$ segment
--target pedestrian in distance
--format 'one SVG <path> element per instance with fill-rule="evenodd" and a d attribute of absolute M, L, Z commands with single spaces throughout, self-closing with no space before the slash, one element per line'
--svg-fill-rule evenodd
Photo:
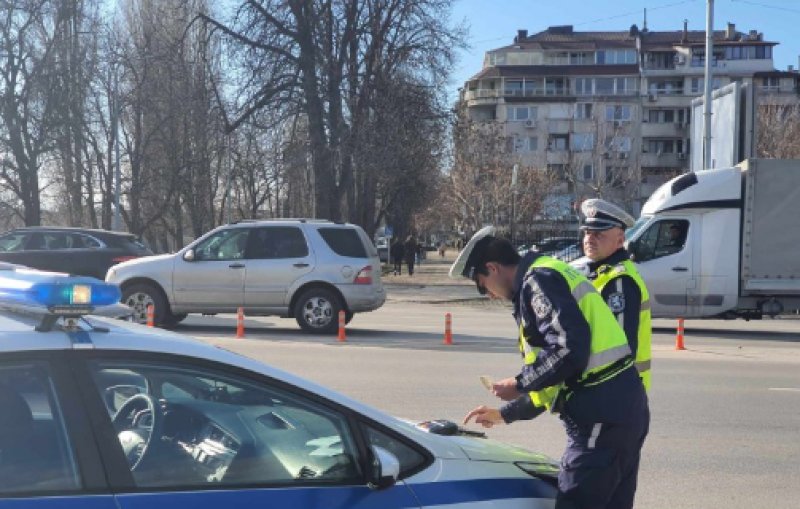
<path fill-rule="evenodd" d="M 409 235 L 406 240 L 403 246 L 404 248 L 405 259 L 409 276 L 413 276 L 416 259 L 418 252 L 418 247 L 413 235 Z"/>
<path fill-rule="evenodd" d="M 636 366 L 646 390 L 649 391 L 651 383 L 651 337 L 652 333 L 649 294 L 646 286 L 624 246 L 626 229 L 634 225 L 634 218 L 618 206 L 601 199 L 591 199 L 583 202 L 581 208 L 584 218 L 580 228 L 583 232 L 583 246 L 585 254 L 591 261 L 588 265 L 588 278 L 603 298 L 625 332 Z"/>
<path fill-rule="evenodd" d="M 443 242 L 442 241 L 439 245 L 439 253 L 441 258 L 443 259 L 445 258 L 446 250 L 446 244 Z"/>
<path fill-rule="evenodd" d="M 393 265 L 393 272 L 395 276 L 402 274 L 402 265 L 404 260 L 405 250 L 403 243 L 399 237 L 391 244 L 390 251 L 390 255 Z"/>
<path fill-rule="evenodd" d="M 625 333 L 598 292 L 584 276 L 562 261 L 531 252 L 522 259 L 511 243 L 494 235 L 495 227 L 487 226 L 472 237 L 451 268 L 450 277 L 466 277 L 475 282 L 479 293 L 512 301 L 519 332 L 518 346 L 525 362 L 518 375 L 491 384 L 491 392 L 506 403 L 499 408 L 480 406 L 469 412 L 464 420 L 465 425 L 473 420 L 486 428 L 535 418 L 546 411 L 559 415 L 566 432 L 568 445 L 562 458 L 555 509 L 632 509 L 634 501 L 641 449 L 649 428 L 649 412 L 647 396 L 635 367 Z"/>

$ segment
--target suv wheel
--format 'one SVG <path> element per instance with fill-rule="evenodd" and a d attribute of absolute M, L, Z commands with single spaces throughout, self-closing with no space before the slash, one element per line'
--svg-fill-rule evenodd
<path fill-rule="evenodd" d="M 322 334 L 332 334 L 338 332 L 338 315 L 342 307 L 340 300 L 335 294 L 330 291 L 320 288 L 305 291 L 298 300 L 295 309 L 295 318 L 300 327 L 307 332 Z"/>
<path fill-rule="evenodd" d="M 149 284 L 136 284 L 123 289 L 121 303 L 133 308 L 133 321 L 142 324 L 147 324 L 147 309 L 149 305 L 154 305 L 154 324 L 159 325 L 163 324 L 171 314 L 166 300 L 159 289 Z"/>

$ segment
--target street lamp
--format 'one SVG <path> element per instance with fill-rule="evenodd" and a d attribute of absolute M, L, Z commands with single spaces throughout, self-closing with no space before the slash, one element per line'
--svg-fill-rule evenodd
<path fill-rule="evenodd" d="M 511 211 L 510 234 L 512 244 L 516 245 L 515 242 L 515 233 L 516 211 L 517 182 L 519 168 L 519 164 L 514 164 L 512 172 L 511 190 L 512 192 Z"/>

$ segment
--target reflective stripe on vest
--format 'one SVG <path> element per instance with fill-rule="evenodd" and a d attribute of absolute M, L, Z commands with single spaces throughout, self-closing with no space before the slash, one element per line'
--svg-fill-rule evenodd
<path fill-rule="evenodd" d="M 598 277 L 592 282 L 598 292 L 602 292 L 605 286 L 614 280 L 624 275 L 630 276 L 638 286 L 641 294 L 641 298 L 637 336 L 638 343 L 635 364 L 646 390 L 649 391 L 651 384 L 651 338 L 652 332 L 649 293 L 634 264 L 627 259 L 613 267 L 605 265 L 598 268 Z"/>
<path fill-rule="evenodd" d="M 590 328 L 591 335 L 589 360 L 578 382 L 593 374 L 602 370 L 617 361 L 631 355 L 631 351 L 624 332 L 617 323 L 615 318 L 593 285 L 582 275 L 564 262 L 548 257 L 543 256 L 536 259 L 529 268 L 528 276 L 534 268 L 548 268 L 557 272 L 566 280 L 571 292 Z M 519 336 L 519 347 L 526 364 L 533 364 L 541 348 L 532 346 L 526 341 L 523 327 L 520 323 Z M 538 406 L 544 406 L 548 408 L 563 384 L 557 387 L 549 387 L 541 391 L 530 393 L 532 402 Z M 565 334 L 557 319 L 551 323 L 560 335 L 559 344 L 565 346 Z M 595 385 L 615 376 L 618 371 L 600 380 L 594 381 L 591 385 Z"/>

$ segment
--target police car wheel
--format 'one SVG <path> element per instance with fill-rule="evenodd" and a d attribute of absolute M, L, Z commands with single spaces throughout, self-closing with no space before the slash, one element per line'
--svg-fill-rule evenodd
<path fill-rule="evenodd" d="M 305 291 L 298 300 L 295 309 L 295 317 L 297 322 L 304 331 L 312 333 L 323 334 L 332 334 L 338 332 L 338 315 L 342 307 L 340 300 L 336 295 L 329 291 L 321 288 Z"/>
<path fill-rule="evenodd" d="M 133 311 L 132 319 L 136 323 L 147 324 L 147 309 L 150 305 L 154 306 L 154 315 L 153 320 L 155 325 L 161 325 L 165 323 L 167 317 L 171 315 L 166 300 L 160 290 L 149 284 L 136 284 L 125 288 L 122 293 L 122 303 L 130 307 Z"/>

